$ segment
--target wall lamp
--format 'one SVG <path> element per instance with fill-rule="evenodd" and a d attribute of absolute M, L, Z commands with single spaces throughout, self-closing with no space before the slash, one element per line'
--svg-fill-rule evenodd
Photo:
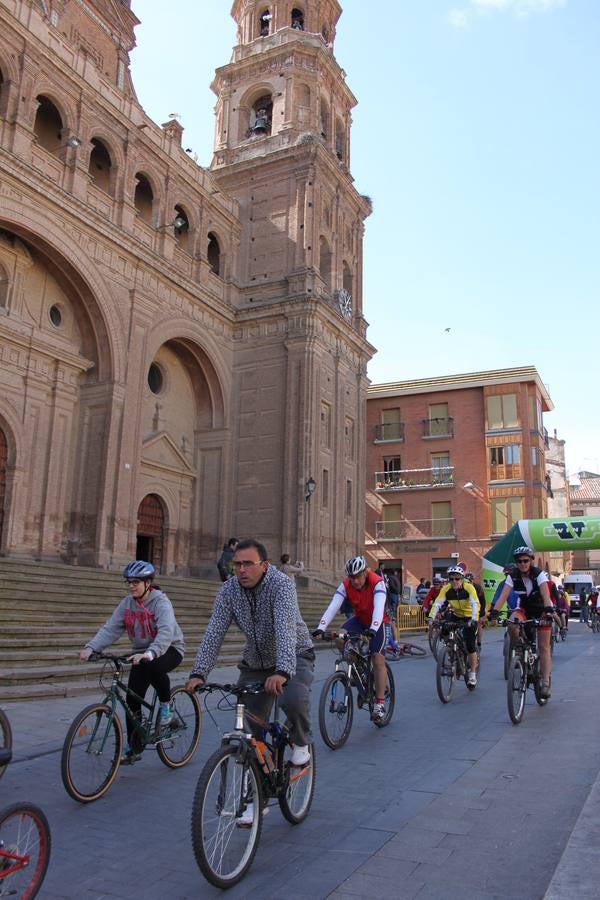
<path fill-rule="evenodd" d="M 315 492 L 317 485 L 316 481 L 310 476 L 305 485 L 305 500 L 309 501 L 313 493 Z"/>
<path fill-rule="evenodd" d="M 73 135 L 68 138 L 65 143 L 69 148 L 73 149 L 77 149 L 82 145 L 82 140 L 76 136 Z"/>
<path fill-rule="evenodd" d="M 177 216 L 173 222 L 164 224 L 160 226 L 157 226 L 157 230 L 161 230 L 171 228 L 177 229 L 181 229 L 185 227 L 188 223 L 186 219 L 182 216 Z"/>
<path fill-rule="evenodd" d="M 463 485 L 463 488 L 466 489 L 471 490 L 475 488 L 475 483 L 471 481 L 469 481 Z"/>

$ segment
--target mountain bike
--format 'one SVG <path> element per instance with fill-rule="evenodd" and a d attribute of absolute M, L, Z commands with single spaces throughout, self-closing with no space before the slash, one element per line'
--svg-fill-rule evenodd
<path fill-rule="evenodd" d="M 385 651 L 385 658 L 389 661 L 396 661 L 405 656 L 408 656 L 414 658 L 424 658 L 427 654 L 426 649 L 416 644 L 406 642 L 402 643 L 397 641 L 397 649 L 395 650 L 389 645 L 386 646 Z"/>
<path fill-rule="evenodd" d="M 331 641 L 336 640 L 343 641 L 340 657 L 335 661 L 335 671 L 325 682 L 321 692 L 319 704 L 319 726 L 321 735 L 327 746 L 334 750 L 343 746 L 347 740 L 351 730 L 353 719 L 353 701 L 352 686 L 358 691 L 356 700 L 358 708 L 367 708 L 372 718 L 375 701 L 375 685 L 373 665 L 368 637 L 361 635 L 351 635 L 344 633 L 324 633 L 323 640 Z M 385 714 L 382 718 L 373 720 L 374 725 L 381 728 L 388 725 L 392 718 L 395 702 L 395 686 L 392 671 L 386 662 L 387 684 L 384 698 Z"/>
<path fill-rule="evenodd" d="M 590 624 L 591 630 L 595 633 L 600 633 L 600 612 L 596 608 L 592 607 L 590 617 Z"/>
<path fill-rule="evenodd" d="M 469 683 L 470 669 L 464 631 L 465 626 L 456 621 L 442 621 L 438 646 L 436 670 L 436 688 L 440 701 L 445 704 L 451 701 L 454 684 L 457 678 L 463 677 L 469 691 L 473 691 L 477 685 Z M 477 673 L 480 667 L 480 649 L 477 645 Z"/>
<path fill-rule="evenodd" d="M 155 747 L 159 757 L 168 768 L 178 769 L 188 763 L 194 754 L 199 742 L 201 724 L 199 698 L 186 692 L 183 687 L 172 688 L 170 701 L 173 709 L 173 719 L 168 726 L 159 725 L 159 705 L 155 691 L 149 703 L 130 690 L 122 679 L 122 670 L 130 665 L 128 657 L 94 653 L 89 660 L 105 662 L 100 677 L 100 685 L 106 692 L 104 699 L 86 707 L 75 717 L 68 730 L 62 750 L 61 771 L 64 787 L 72 798 L 83 803 L 94 801 L 106 793 L 115 779 L 121 763 L 138 761 L 145 747 Z M 131 727 L 131 746 L 134 754 L 123 760 L 123 727 L 118 713 L 120 706 Z M 141 713 L 139 717 L 132 711 L 127 701 L 133 697 L 141 702 Z"/>
<path fill-rule="evenodd" d="M 537 646 L 537 628 L 541 623 L 539 619 L 531 619 L 523 622 L 517 621 L 506 622 L 503 624 L 518 628 L 518 637 L 513 639 L 513 645 L 514 653 L 509 670 L 507 684 L 507 701 L 509 716 L 514 725 L 518 725 L 522 720 L 524 713 L 526 691 L 528 687 L 533 687 L 536 701 L 540 706 L 546 706 L 548 699 L 541 696 L 541 674 L 539 654 Z"/>
<path fill-rule="evenodd" d="M 266 722 L 246 710 L 243 697 L 263 692 L 263 683 L 241 685 L 206 683 L 197 689 L 203 693 L 221 692 L 222 696 L 217 708 L 235 709 L 234 730 L 223 734 L 220 748 L 208 759 L 199 777 L 192 805 L 191 829 L 193 851 L 199 868 L 210 883 L 220 888 L 231 887 L 243 878 L 253 861 L 261 835 L 263 815 L 269 800 L 277 800 L 283 816 L 293 825 L 301 823 L 309 813 L 314 793 L 316 766 L 314 746 L 309 744 L 310 761 L 302 766 L 292 766 L 290 759 L 292 747 L 288 725 L 279 721 L 279 704 L 276 696 L 272 722 Z M 262 739 L 255 738 L 248 729 L 247 720 L 254 722 L 262 732 Z"/>
<path fill-rule="evenodd" d="M 42 810 L 33 804 L 25 802 L 18 802 L 0 810 L 0 898 L 9 896 L 30 900 L 36 896 L 44 879 L 49 863 L 51 847 L 51 838 L 49 825 L 46 817 Z M 1 748 L 0 753 L 0 765 L 4 769 L 11 759 L 12 753 L 11 748 Z"/>
<path fill-rule="evenodd" d="M 9 720 L 1 708 L 0 711 L 0 751 L 12 751 L 12 733 Z M 0 777 L 2 777 L 6 768 L 6 764 L 0 764 Z"/>

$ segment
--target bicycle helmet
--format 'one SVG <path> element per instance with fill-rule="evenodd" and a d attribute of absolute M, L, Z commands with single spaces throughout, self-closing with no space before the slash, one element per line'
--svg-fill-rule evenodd
<path fill-rule="evenodd" d="M 123 578 L 127 579 L 136 578 L 142 580 L 150 579 L 155 573 L 155 569 L 152 564 L 142 560 L 135 560 L 127 565 L 123 571 Z"/>
<path fill-rule="evenodd" d="M 456 564 L 456 568 L 460 569 L 464 575 L 465 571 L 466 573 L 467 568 L 466 564 L 463 562 L 459 562 L 461 563 Z"/>
<path fill-rule="evenodd" d="M 529 547 L 524 545 L 516 548 L 513 552 L 513 556 L 515 559 L 520 556 L 528 556 L 532 559 L 534 559 L 534 551 Z"/>
<path fill-rule="evenodd" d="M 446 574 L 448 578 L 452 575 L 457 575 L 464 579 L 464 572 L 460 565 L 455 565 L 457 566 L 452 566 L 448 568 Z"/>
<path fill-rule="evenodd" d="M 434 575 L 433 580 L 432 578 L 433 584 L 440 584 L 443 582 L 443 578 L 439 575 Z"/>
<path fill-rule="evenodd" d="M 345 565 L 345 572 L 346 576 L 351 577 L 358 575 L 367 569 L 366 559 L 362 556 L 355 556 L 347 561 Z"/>

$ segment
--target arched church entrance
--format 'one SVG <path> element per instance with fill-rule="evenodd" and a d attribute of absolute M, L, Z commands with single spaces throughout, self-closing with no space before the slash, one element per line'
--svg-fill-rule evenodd
<path fill-rule="evenodd" d="M 163 503 L 157 494 L 148 494 L 143 499 L 138 510 L 136 544 L 136 559 L 144 560 L 152 563 L 157 571 L 160 572 L 163 564 L 165 526 L 165 513 Z"/>
<path fill-rule="evenodd" d="M 6 486 L 6 475 L 8 455 L 8 444 L 4 431 L 0 428 L 0 546 L 2 546 L 2 541 L 3 525 L 5 508 Z"/>

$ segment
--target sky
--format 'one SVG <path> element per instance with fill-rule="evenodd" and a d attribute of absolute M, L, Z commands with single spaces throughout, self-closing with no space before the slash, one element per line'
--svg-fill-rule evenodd
<path fill-rule="evenodd" d="M 528 365 L 535 365 L 556 409 L 543 417 L 548 431 L 564 440 L 569 474 L 584 469 L 600 473 L 600 303 L 600 118 L 597 105 L 600 80 L 600 3 L 590 0 L 341 0 L 344 11 L 338 25 L 335 54 L 359 103 L 353 113 L 351 169 L 358 191 L 372 197 L 375 209 L 365 225 L 363 303 L 370 341 L 378 350 L 369 367 L 369 378 L 376 383 Z M 228 0 L 133 0 L 132 7 L 139 19 L 131 70 L 140 102 L 153 120 L 163 124 L 174 113 L 185 128 L 183 142 L 201 165 L 208 166 L 213 152 L 215 95 L 209 90 L 215 68 L 229 62 L 236 35 Z"/>

